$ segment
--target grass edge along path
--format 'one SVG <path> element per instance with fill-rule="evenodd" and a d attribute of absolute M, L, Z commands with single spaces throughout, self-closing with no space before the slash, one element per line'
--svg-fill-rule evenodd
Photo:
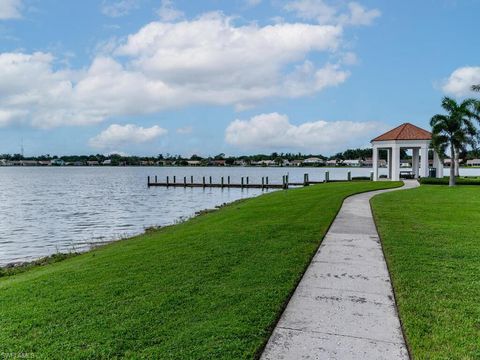
<path fill-rule="evenodd" d="M 465 186 L 450 187 L 434 185 L 423 185 L 419 188 L 406 191 L 382 194 L 374 197 L 371 202 L 374 215 L 393 285 L 399 313 L 406 341 L 413 359 L 480 359 L 480 306 L 478 302 L 480 291 L 480 246 L 478 237 L 480 218 L 480 188 Z"/>
<path fill-rule="evenodd" d="M 61 262 L 32 269 L 24 273 L 0 279 L 0 354 L 31 354 L 36 358 L 78 358 L 251 359 L 259 356 L 286 303 L 299 281 L 346 197 L 356 193 L 399 186 L 398 182 L 350 182 L 327 184 L 273 193 L 229 205 L 218 211 L 200 216 L 186 222 L 119 242 Z"/>

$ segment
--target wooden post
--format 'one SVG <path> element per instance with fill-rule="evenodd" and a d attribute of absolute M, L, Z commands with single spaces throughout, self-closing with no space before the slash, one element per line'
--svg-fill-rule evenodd
<path fill-rule="evenodd" d="M 249 183 L 249 178 L 247 175 L 246 180 L 246 184 L 248 187 Z"/>
<path fill-rule="evenodd" d="M 227 180 L 228 185 L 230 185 L 230 175 L 229 177 L 228 175 Z"/>
<path fill-rule="evenodd" d="M 329 182 L 329 171 L 326 171 L 325 174 L 325 182 Z"/>
<path fill-rule="evenodd" d="M 269 178 L 267 175 L 266 180 L 266 184 L 268 188 L 269 182 Z"/>
<path fill-rule="evenodd" d="M 204 189 L 206 185 L 205 179 L 205 177 L 204 175 L 202 179 L 203 185 Z"/>
<path fill-rule="evenodd" d="M 187 179 L 185 175 L 184 177 L 184 186 L 185 188 L 187 184 L 187 180 L 185 179 Z"/>
<path fill-rule="evenodd" d="M 167 188 L 169 185 L 169 175 L 168 177 L 167 175 L 166 180 Z"/>
<path fill-rule="evenodd" d="M 348 171 L 347 174 L 347 181 L 351 181 L 352 180 L 351 175 L 351 171 Z"/>
<path fill-rule="evenodd" d="M 158 183 L 157 178 L 157 176 L 155 176 L 155 183 Z"/>
<path fill-rule="evenodd" d="M 223 189 L 224 185 L 224 178 L 222 175 L 221 180 L 221 186 Z"/>
<path fill-rule="evenodd" d="M 289 187 L 289 175 L 286 175 L 286 189 L 290 188 Z"/>
<path fill-rule="evenodd" d="M 374 176 L 374 172 L 372 170 L 370 173 L 370 181 L 373 181 Z"/>
<path fill-rule="evenodd" d="M 212 178 L 210 175 L 209 180 L 210 185 L 212 185 Z"/>
<path fill-rule="evenodd" d="M 308 186 L 308 174 L 304 174 L 304 186 Z"/>
<path fill-rule="evenodd" d="M 264 189 L 265 185 L 265 179 L 266 178 L 262 177 L 262 191 Z"/>
<path fill-rule="evenodd" d="M 193 184 L 194 183 L 193 176 L 191 176 L 191 184 Z"/>
<path fill-rule="evenodd" d="M 173 184 L 176 184 L 176 176 L 173 176 Z"/>
<path fill-rule="evenodd" d="M 147 179 L 147 185 L 149 188 L 151 184 L 150 183 L 150 176 L 148 176 Z"/>
<path fill-rule="evenodd" d="M 245 187 L 244 186 L 244 177 L 241 177 L 241 188 Z"/>

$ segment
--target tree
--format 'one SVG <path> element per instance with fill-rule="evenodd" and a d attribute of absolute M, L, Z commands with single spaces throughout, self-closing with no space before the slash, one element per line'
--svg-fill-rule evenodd
<path fill-rule="evenodd" d="M 457 152 L 464 148 L 469 144 L 474 145 L 478 135 L 477 131 L 471 119 L 478 118 L 472 109 L 477 102 L 473 99 L 466 99 L 460 104 L 451 98 L 445 97 L 442 101 L 442 107 L 447 113 L 447 115 L 439 114 L 433 116 L 430 122 L 432 129 L 432 144 L 435 150 L 440 154 L 444 154 L 448 146 L 450 148 L 451 160 L 449 185 L 454 186 L 456 182 L 455 169 L 454 163 Z"/>
<path fill-rule="evenodd" d="M 475 91 L 480 92 L 480 84 L 478 85 L 472 85 L 472 88 L 471 86 L 472 91 Z"/>

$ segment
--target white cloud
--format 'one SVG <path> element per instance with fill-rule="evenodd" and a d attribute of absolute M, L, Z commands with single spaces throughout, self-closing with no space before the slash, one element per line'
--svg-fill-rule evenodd
<path fill-rule="evenodd" d="M 139 0 L 117 0 L 113 1 L 109 0 L 104 0 L 101 7 L 101 12 L 105 15 L 111 17 L 121 17 L 129 14 L 133 10 L 137 9 L 139 6 Z"/>
<path fill-rule="evenodd" d="M 480 67 L 467 67 L 469 66 L 456 69 L 444 83 L 442 89 L 446 94 L 453 95 L 458 97 L 470 95 L 471 91 L 471 86 L 474 85 L 480 84 Z"/>
<path fill-rule="evenodd" d="M 191 134 L 193 131 L 193 127 L 191 126 L 186 126 L 184 127 L 178 128 L 177 131 L 178 134 L 185 135 Z"/>
<path fill-rule="evenodd" d="M 96 136 L 89 140 L 89 145 L 95 148 L 105 149 L 114 148 L 120 145 L 137 144 L 151 141 L 158 137 L 166 134 L 168 131 L 156 125 L 152 127 L 148 128 L 139 127 L 132 124 L 123 125 L 113 124 Z"/>
<path fill-rule="evenodd" d="M 246 149 L 265 149 L 276 150 L 281 149 L 304 150 L 328 153 L 333 153 L 349 147 L 361 146 L 375 134 L 383 131 L 385 126 L 377 122 L 328 121 L 321 121 L 307 122 L 300 125 L 295 125 L 290 123 L 288 116 L 276 113 L 258 115 L 248 120 L 234 120 L 227 128 L 225 134 L 226 143 Z"/>
<path fill-rule="evenodd" d="M 61 69 L 52 54 L 44 53 L 25 54 L 21 53 L 0 53 L 0 126 L 20 122 L 43 128 L 67 125 L 83 125 L 97 123 L 111 117 L 138 115 L 158 112 L 166 109 L 197 104 L 220 105 L 232 105 L 239 109 L 250 108 L 263 100 L 275 97 L 298 97 L 308 95 L 342 83 L 348 78 L 350 72 L 339 64 L 329 63 L 318 64 L 309 60 L 309 55 L 316 53 L 336 54 L 337 50 L 343 44 L 341 26 L 289 23 L 261 26 L 254 24 L 235 26 L 231 18 L 218 13 L 210 13 L 190 21 L 164 22 L 153 22 L 145 26 L 122 42 L 114 41 L 103 47 L 87 68 L 74 71 Z"/>
<path fill-rule="evenodd" d="M 22 17 L 21 12 L 23 5 L 22 0 L 1 0 L 0 3 L 0 20 L 17 19 L 21 18 Z"/>
<path fill-rule="evenodd" d="M 173 2 L 172 0 L 162 0 L 160 8 L 156 11 L 161 20 L 165 22 L 171 22 L 184 17 L 184 13 L 182 11 L 178 10 L 174 7 Z"/>
<path fill-rule="evenodd" d="M 375 19 L 381 15 L 381 12 L 377 9 L 368 10 L 360 4 L 356 2 L 349 2 L 346 9 L 342 8 L 342 3 L 337 3 L 334 5 L 330 5 L 326 0 L 295 0 L 289 2 L 284 6 L 285 10 L 295 13 L 299 18 L 307 20 L 315 20 L 320 24 L 353 25 L 370 25 L 373 21 Z"/>
<path fill-rule="evenodd" d="M 350 25 L 371 25 L 376 18 L 381 16 L 381 12 L 377 9 L 368 10 L 358 3 L 352 2 L 348 4 L 349 11 L 350 13 L 343 18 L 343 23 Z"/>

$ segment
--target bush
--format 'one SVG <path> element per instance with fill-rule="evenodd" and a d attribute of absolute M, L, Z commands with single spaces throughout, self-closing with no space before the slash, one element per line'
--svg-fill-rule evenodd
<path fill-rule="evenodd" d="M 439 178 L 433 178 L 427 177 L 429 178 L 423 178 L 419 179 L 419 180 L 421 184 L 440 185 L 448 185 L 449 183 L 449 177 Z M 456 184 L 459 185 L 480 185 L 480 178 L 476 177 L 458 177 L 456 180 Z"/>
<path fill-rule="evenodd" d="M 354 181 L 358 181 L 371 180 L 370 177 L 363 176 L 359 176 L 357 177 L 353 177 L 351 178 L 353 182 Z"/>

